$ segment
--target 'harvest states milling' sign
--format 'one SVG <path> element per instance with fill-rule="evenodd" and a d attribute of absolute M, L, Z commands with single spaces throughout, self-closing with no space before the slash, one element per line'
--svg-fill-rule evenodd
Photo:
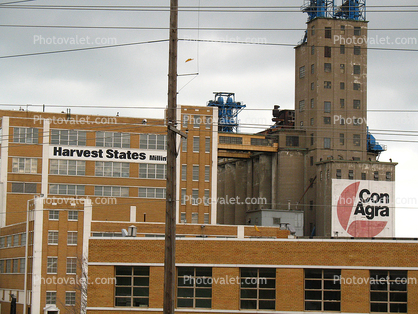
<path fill-rule="evenodd" d="M 162 150 L 146 150 L 134 149 L 112 148 L 97 148 L 75 146 L 50 146 L 49 155 L 50 159 L 84 160 L 91 161 L 104 161 L 125 162 L 148 163 L 159 163 L 164 164 L 166 163 L 167 155 L 166 151 Z"/>

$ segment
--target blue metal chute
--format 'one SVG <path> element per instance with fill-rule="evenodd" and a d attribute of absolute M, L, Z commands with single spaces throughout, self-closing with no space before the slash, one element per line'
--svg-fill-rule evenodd
<path fill-rule="evenodd" d="M 386 147 L 378 143 L 373 135 L 367 130 L 367 150 L 368 152 L 379 153 L 386 151 Z"/>
<path fill-rule="evenodd" d="M 335 12 L 335 17 L 338 18 L 350 20 L 360 20 L 364 21 L 366 17 L 365 15 L 366 9 L 366 0 L 343 0 L 342 5 L 337 7 L 336 11 Z"/>
<path fill-rule="evenodd" d="M 334 9 L 334 0 L 305 0 L 304 3 L 301 8 L 302 11 L 308 14 L 308 21 L 310 21 L 316 18 L 331 18 L 333 17 Z"/>
<path fill-rule="evenodd" d="M 218 107 L 218 132 L 236 133 L 239 125 L 238 120 L 238 114 L 247 106 L 239 102 L 235 102 L 235 93 L 215 92 L 214 100 L 210 100 L 207 105 L 213 107 Z M 223 101 L 225 96 L 226 101 L 227 102 Z"/>

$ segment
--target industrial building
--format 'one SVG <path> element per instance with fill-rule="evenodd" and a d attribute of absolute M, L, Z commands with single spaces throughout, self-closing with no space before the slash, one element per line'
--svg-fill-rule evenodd
<path fill-rule="evenodd" d="M 189 313 L 381 313 L 418 313 L 418 282 L 417 239 L 393 239 L 395 163 L 378 162 L 378 156 L 385 148 L 376 142 L 365 124 L 357 122 L 367 114 L 366 46 L 341 46 L 332 40 L 334 34 L 345 36 L 362 36 L 367 34 L 363 0 L 344 0 L 339 8 L 330 0 L 310 0 L 302 7 L 309 17 L 305 39 L 296 47 L 296 89 L 295 110 L 273 109 L 274 126 L 257 134 L 237 134 L 238 114 L 246 106 L 235 100 L 233 93 L 217 93 L 207 107 L 183 106 L 178 108 L 178 128 L 187 134 L 187 140 L 178 138 L 177 179 L 176 312 Z M 0 314 L 8 314 L 16 301 L 17 313 L 32 314 L 86 313 L 91 314 L 163 312 L 166 144 L 167 127 L 162 119 L 148 119 L 17 111 L 0 111 L 2 132 L 0 170 Z M 258 202 L 218 202 L 219 198 L 225 200 L 229 197 Z M 357 123 L 347 123 L 353 114 Z"/>

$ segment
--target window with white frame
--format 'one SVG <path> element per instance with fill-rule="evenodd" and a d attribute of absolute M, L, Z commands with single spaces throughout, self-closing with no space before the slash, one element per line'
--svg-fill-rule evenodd
<path fill-rule="evenodd" d="M 12 235 L 8 235 L 6 238 L 6 247 L 12 247 Z"/>
<path fill-rule="evenodd" d="M 75 221 L 79 220 L 78 219 L 78 211 L 76 210 L 72 210 L 68 211 L 68 220 Z"/>
<path fill-rule="evenodd" d="M 85 195 L 85 186 L 83 185 L 77 185 L 57 184 L 50 184 L 49 187 L 49 194 L 56 195 Z"/>
<path fill-rule="evenodd" d="M 374 270 L 370 272 L 370 313 L 408 313 L 408 271 L 400 271 Z"/>
<path fill-rule="evenodd" d="M 75 257 L 67 257 L 66 269 L 66 273 L 69 274 L 76 274 L 77 268 L 77 258 Z"/>
<path fill-rule="evenodd" d="M 191 202 L 192 200 L 192 205 L 198 205 L 199 191 L 198 189 L 192 189 L 192 195 Z"/>
<path fill-rule="evenodd" d="M 125 162 L 106 162 L 96 161 L 95 164 L 95 176 L 114 177 L 121 177 L 128 178 L 129 176 L 130 164 Z"/>
<path fill-rule="evenodd" d="M 182 181 L 186 181 L 187 179 L 187 165 L 182 165 L 181 175 Z"/>
<path fill-rule="evenodd" d="M 200 138 L 198 137 L 193 137 L 193 152 L 199 152 L 200 150 Z"/>
<path fill-rule="evenodd" d="M 209 224 L 209 213 L 204 213 L 204 224 Z"/>
<path fill-rule="evenodd" d="M 12 183 L 12 193 L 20 193 L 33 194 L 37 193 L 37 184 L 35 183 L 14 182 L 12 182 Z"/>
<path fill-rule="evenodd" d="M 115 306 L 120 307 L 122 306 L 127 307 L 149 307 L 149 266 L 116 266 L 115 269 L 116 278 L 115 289 Z"/>
<path fill-rule="evenodd" d="M 49 210 L 49 220 L 59 220 L 59 211 L 57 210 Z"/>
<path fill-rule="evenodd" d="M 14 235 L 13 236 L 13 246 L 15 247 L 19 246 L 19 236 L 20 235 L 16 234 Z"/>
<path fill-rule="evenodd" d="M 65 296 L 65 305 L 68 306 L 75 306 L 76 304 L 76 292 L 74 291 L 66 291 Z"/>
<path fill-rule="evenodd" d="M 161 188 L 145 187 L 142 187 L 138 188 L 138 197 L 142 198 L 146 198 L 165 199 L 166 197 L 166 188 Z"/>
<path fill-rule="evenodd" d="M 13 142 L 15 143 L 36 144 L 38 143 L 38 130 L 39 129 L 35 128 L 17 127 L 13 127 Z"/>
<path fill-rule="evenodd" d="M 275 310 L 276 290 L 276 270 L 273 268 L 240 268 L 240 309 L 261 310 Z"/>
<path fill-rule="evenodd" d="M 59 160 L 50 160 L 50 174 L 69 175 L 73 175 L 84 176 L 85 174 L 86 163 L 85 161 L 77 160 L 65 160 L 61 159 Z"/>
<path fill-rule="evenodd" d="M 166 135 L 148 134 L 140 134 L 140 148 L 143 149 L 147 149 L 166 150 L 167 148 L 167 137 Z"/>
<path fill-rule="evenodd" d="M 48 231 L 48 243 L 49 245 L 58 244 L 58 231 Z"/>
<path fill-rule="evenodd" d="M 193 165 L 193 169 L 192 178 L 193 181 L 198 181 L 199 179 L 199 165 Z"/>
<path fill-rule="evenodd" d="M 103 147 L 111 147 L 126 148 L 130 148 L 130 133 L 110 132 L 100 131 L 96 131 L 96 146 Z"/>
<path fill-rule="evenodd" d="M 210 193 L 209 189 L 205 189 L 204 192 L 204 205 L 207 206 L 209 205 L 209 193 Z"/>
<path fill-rule="evenodd" d="M 165 164 L 141 164 L 143 163 L 139 164 L 139 178 L 148 179 L 166 179 L 167 171 L 167 165 Z"/>
<path fill-rule="evenodd" d="M 21 236 L 21 246 L 25 246 L 26 244 L 26 233 L 22 233 Z"/>
<path fill-rule="evenodd" d="M 46 294 L 46 305 L 56 305 L 56 291 L 47 291 Z"/>
<path fill-rule="evenodd" d="M 341 311 L 341 285 L 340 281 L 334 279 L 341 277 L 341 270 L 335 269 L 305 269 L 305 311 Z"/>
<path fill-rule="evenodd" d="M 12 260 L 13 266 L 12 273 L 18 273 L 20 269 L 19 268 L 19 259 L 14 259 Z"/>
<path fill-rule="evenodd" d="M 177 272 L 177 308 L 212 308 L 212 280 L 207 280 L 212 277 L 212 268 L 206 267 L 178 267 Z"/>
<path fill-rule="evenodd" d="M 6 273 L 5 272 L 4 268 L 5 264 L 5 261 L 4 260 L 0 260 L 0 274 Z"/>
<path fill-rule="evenodd" d="M 52 129 L 51 132 L 51 144 L 64 145 L 85 146 L 86 146 L 86 131 L 78 130 L 66 130 Z"/>
<path fill-rule="evenodd" d="M 67 234 L 67 245 L 77 245 L 77 238 L 78 234 L 77 231 L 68 231 Z"/>
<path fill-rule="evenodd" d="M 183 188 L 181 190 L 181 205 L 186 205 L 186 190 L 187 189 Z"/>
<path fill-rule="evenodd" d="M 0 248 L 4 248 L 5 246 L 5 237 L 0 237 Z"/>
<path fill-rule="evenodd" d="M 57 272 L 57 257 L 48 257 L 47 260 L 47 274 L 56 274 Z"/>
<path fill-rule="evenodd" d="M 209 165 L 205 165 L 205 181 L 208 182 L 210 181 L 210 167 Z"/>
<path fill-rule="evenodd" d="M 94 196 L 102 196 L 121 197 L 129 197 L 129 187 L 109 186 L 95 186 Z"/>
<path fill-rule="evenodd" d="M 6 266 L 5 273 L 12 273 L 12 259 L 7 259 L 6 262 Z"/>
<path fill-rule="evenodd" d="M 210 137 L 206 137 L 205 140 L 205 153 L 210 153 L 211 144 L 211 140 Z"/>
<path fill-rule="evenodd" d="M 182 148 L 182 152 L 187 152 L 187 138 L 181 138 Z"/>
<path fill-rule="evenodd" d="M 180 215 L 180 222 L 182 223 L 186 223 L 186 212 L 181 212 Z"/>
<path fill-rule="evenodd" d="M 198 212 L 193 212 L 191 218 L 191 223 L 194 224 L 198 224 L 198 216 L 199 218 Z"/>
<path fill-rule="evenodd" d="M 12 172 L 15 173 L 37 173 L 37 158 L 29 158 L 17 157 L 13 157 L 12 160 Z"/>

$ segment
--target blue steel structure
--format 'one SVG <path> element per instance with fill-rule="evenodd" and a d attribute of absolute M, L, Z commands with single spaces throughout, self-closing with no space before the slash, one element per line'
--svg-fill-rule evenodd
<path fill-rule="evenodd" d="M 214 92 L 215 95 L 214 100 L 209 100 L 208 105 L 206 106 L 214 107 L 218 107 L 218 131 L 221 132 L 232 133 L 236 133 L 239 125 L 238 120 L 238 114 L 247 106 L 239 102 L 235 102 L 235 93 L 218 92 Z"/>
<path fill-rule="evenodd" d="M 379 154 L 384 151 L 386 151 L 386 148 L 378 143 L 373 135 L 369 132 L 368 127 L 367 129 L 367 151 Z"/>
<path fill-rule="evenodd" d="M 334 5 L 336 0 L 304 0 L 304 3 L 301 8 L 302 11 L 308 14 L 308 22 L 316 18 L 335 18 L 351 20 L 359 20 L 364 21 L 366 17 L 366 0 L 342 0 L 342 4 L 338 6 Z"/>

